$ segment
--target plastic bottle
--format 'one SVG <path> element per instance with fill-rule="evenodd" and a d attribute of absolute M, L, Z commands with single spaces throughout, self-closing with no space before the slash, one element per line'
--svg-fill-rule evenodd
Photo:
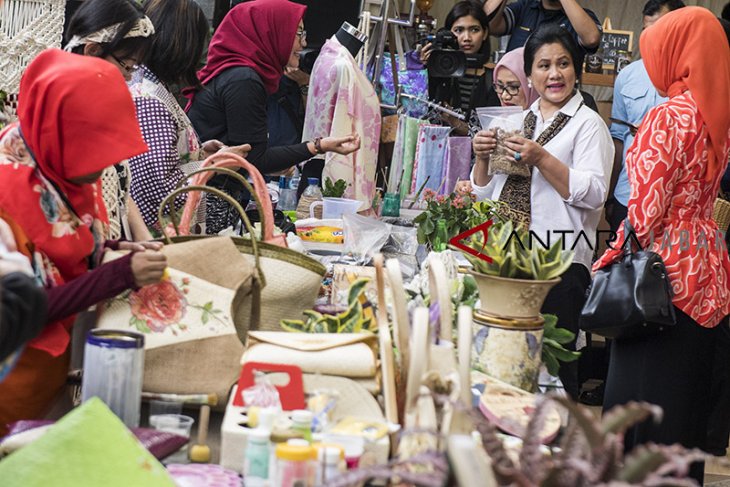
<path fill-rule="evenodd" d="M 297 219 L 304 219 L 309 218 L 310 212 L 310 205 L 315 201 L 322 200 L 322 194 L 319 185 L 319 178 L 308 178 L 307 180 L 308 186 L 304 191 L 297 207 Z"/>
<path fill-rule="evenodd" d="M 326 485 L 332 480 L 344 472 L 345 462 L 344 448 L 330 444 L 317 443 L 313 445 L 317 452 L 317 462 L 315 470 L 316 474 L 314 487 L 322 487 Z"/>
<path fill-rule="evenodd" d="M 296 209 L 296 190 L 292 190 L 290 187 L 290 181 L 284 176 L 280 176 L 279 181 L 279 202 L 276 208 L 282 211 L 288 211 Z"/>
<path fill-rule="evenodd" d="M 313 412 L 306 410 L 296 410 L 292 412 L 292 430 L 302 435 L 302 437 L 310 443 L 312 442 L 312 430 Z"/>
<path fill-rule="evenodd" d="M 244 468 L 244 474 L 247 481 L 252 480 L 254 481 L 265 480 L 269 478 L 269 434 L 266 430 L 260 429 L 255 429 L 248 434 Z"/>
<path fill-rule="evenodd" d="M 313 484 L 313 475 L 312 462 L 315 458 L 315 450 L 310 446 L 299 446 L 284 444 L 279 444 L 276 448 L 277 467 L 276 470 L 276 487 L 289 487 L 308 486 Z"/>
<path fill-rule="evenodd" d="M 309 196 L 316 197 L 321 200 L 322 194 L 319 185 L 319 178 L 308 178 L 307 181 L 308 185 L 303 194 L 305 196 Z"/>

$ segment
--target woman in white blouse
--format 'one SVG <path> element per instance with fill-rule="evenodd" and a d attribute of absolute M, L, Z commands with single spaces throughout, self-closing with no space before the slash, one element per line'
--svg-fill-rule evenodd
<path fill-rule="evenodd" d="M 479 199 L 500 200 L 506 204 L 508 218 L 528 225 L 532 233 L 543 242 L 553 243 L 562 237 L 565 248 L 575 250 L 574 263 L 548 295 L 542 311 L 558 315 L 558 325 L 577 334 L 579 316 L 585 300 L 585 292 L 590 283 L 590 269 L 596 238 L 596 230 L 607 194 L 614 151 L 609 131 L 600 116 L 585 105 L 576 85 L 581 69 L 582 56 L 572 37 L 558 25 L 545 25 L 534 32 L 525 45 L 525 70 L 532 86 L 541 97 L 524 112 L 523 131 L 525 137 L 515 136 L 506 139 L 505 146 L 514 152 L 510 158 L 515 163 L 528 165 L 531 176 L 489 175 L 490 156 L 496 145 L 495 133 L 491 130 L 478 132 L 473 142 L 476 161 L 471 176 L 472 189 Z M 560 377 L 568 393 L 576 400 L 579 392 L 576 362 L 561 365 Z"/>

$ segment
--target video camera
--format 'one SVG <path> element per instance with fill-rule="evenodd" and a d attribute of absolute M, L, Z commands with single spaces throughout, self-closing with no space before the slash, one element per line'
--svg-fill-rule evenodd
<path fill-rule="evenodd" d="M 418 43 L 423 46 L 430 42 L 433 46 L 429 59 L 427 63 L 427 68 L 430 76 L 436 78 L 444 78 L 459 77 L 463 76 L 467 68 L 481 68 L 487 59 L 481 55 L 468 55 L 459 49 L 458 41 L 455 35 L 450 31 L 446 29 L 441 29 L 434 35 L 427 35 L 420 39 Z"/>

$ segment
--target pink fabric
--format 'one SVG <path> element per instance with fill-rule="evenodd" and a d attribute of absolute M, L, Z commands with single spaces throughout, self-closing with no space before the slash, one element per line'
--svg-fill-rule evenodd
<path fill-rule="evenodd" d="M 325 43 L 312 71 L 302 140 L 312 140 L 317 137 L 342 137 L 357 133 L 361 139 L 361 146 L 359 150 L 346 156 L 330 152 L 325 155 L 325 166 L 323 172 L 323 179 L 328 177 L 334 181 L 342 179 L 349 183 L 344 197 L 362 201 L 361 211 L 370 209 L 375 192 L 375 180 L 381 125 L 381 118 L 379 100 L 370 82 L 356 63 L 350 52 L 333 37 Z"/>
<path fill-rule="evenodd" d="M 469 180 L 471 165 L 471 158 L 472 142 L 470 137 L 449 137 L 447 140 L 447 149 L 443 169 L 443 178 L 445 182 L 439 194 L 447 195 L 454 191 L 456 184 L 459 180 Z"/>
<path fill-rule="evenodd" d="M 539 97 L 537 91 L 530 87 L 528 81 L 524 68 L 524 47 L 512 50 L 504 55 L 495 67 L 493 74 L 493 81 L 496 85 L 498 71 L 503 68 L 507 69 L 513 73 L 519 80 L 527 101 L 527 107 L 531 106 Z"/>
<path fill-rule="evenodd" d="M 268 94 L 274 94 L 278 89 L 280 78 L 291 54 L 299 22 L 303 17 L 307 7 L 285 0 L 256 0 L 236 5 L 225 17 L 214 34 L 209 47 L 206 66 L 198 73 L 198 77 L 203 85 L 207 84 L 210 80 L 223 71 L 231 67 L 244 66 L 252 68 L 261 78 Z"/>

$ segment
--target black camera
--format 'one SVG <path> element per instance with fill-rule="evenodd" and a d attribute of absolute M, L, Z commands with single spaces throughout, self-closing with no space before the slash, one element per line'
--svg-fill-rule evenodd
<path fill-rule="evenodd" d="M 449 30 L 443 29 L 438 31 L 435 35 L 429 35 L 422 39 L 419 44 L 424 45 L 429 42 L 432 43 L 433 47 L 427 64 L 427 68 L 430 76 L 437 78 L 459 77 L 463 75 L 467 67 L 467 59 L 466 54 L 459 49 L 458 41 L 455 35 Z"/>

